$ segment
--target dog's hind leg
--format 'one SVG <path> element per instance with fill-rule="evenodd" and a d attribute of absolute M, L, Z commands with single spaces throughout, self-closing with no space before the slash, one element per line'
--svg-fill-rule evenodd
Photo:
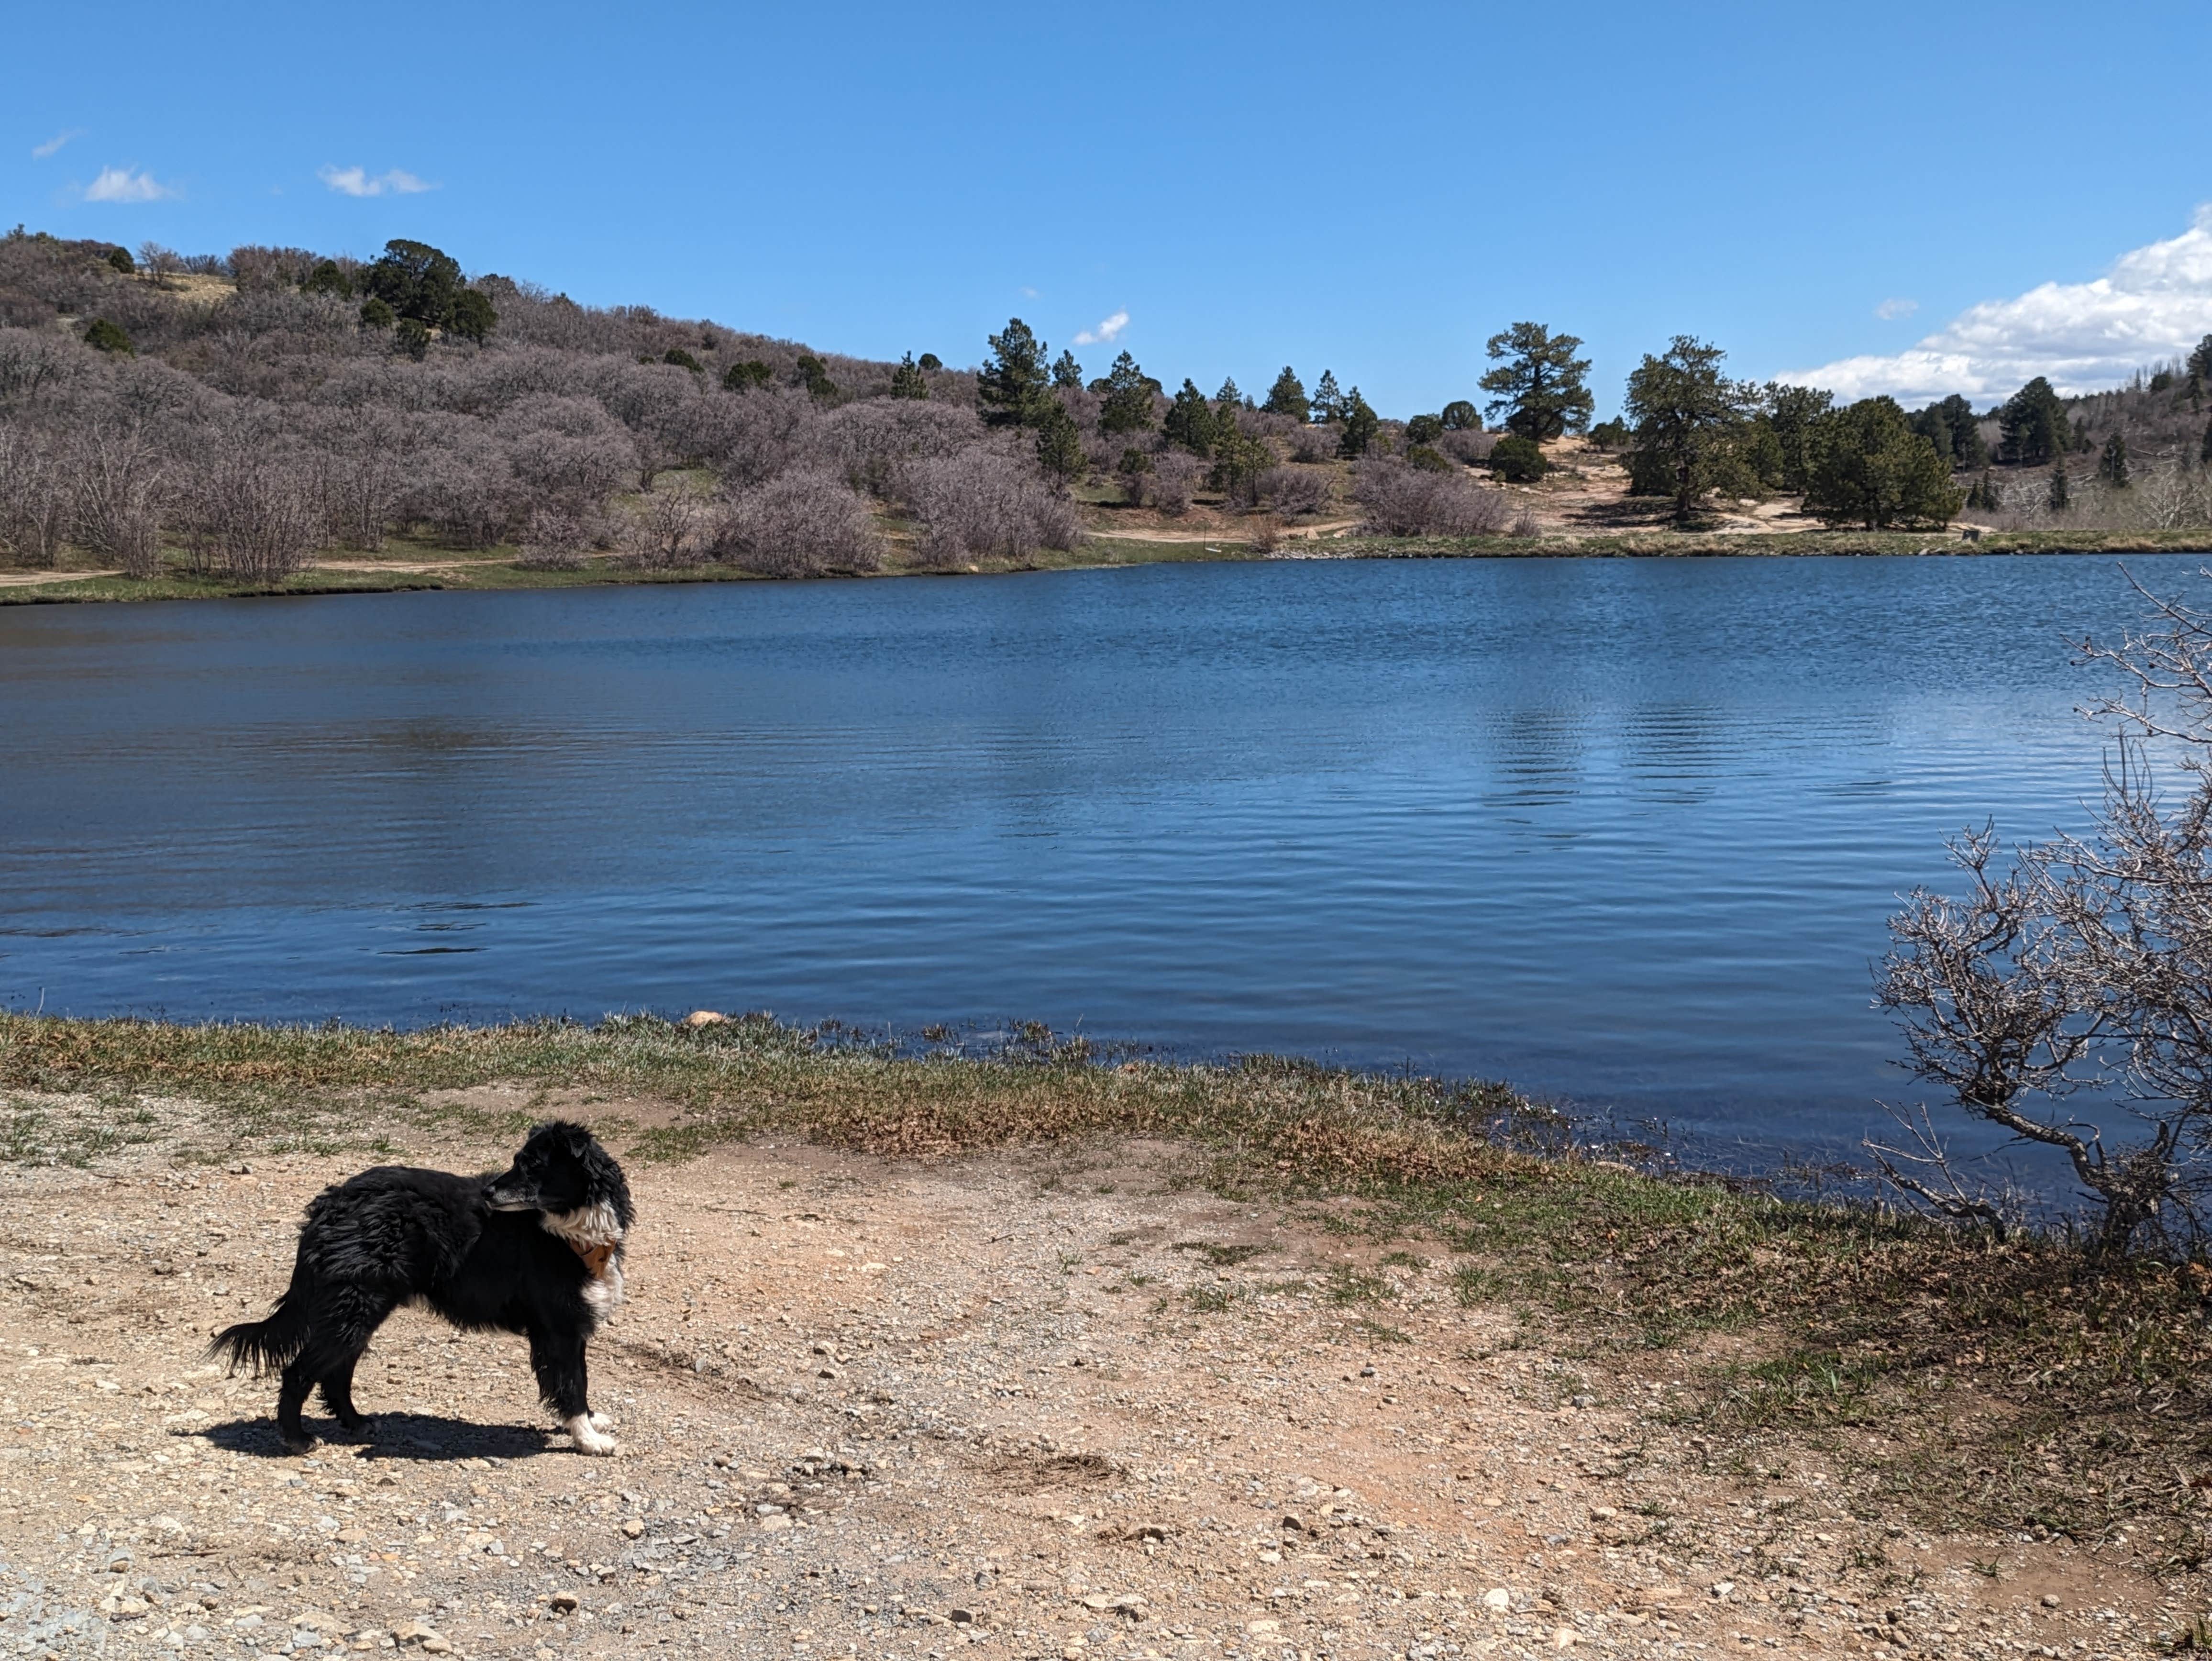
<path fill-rule="evenodd" d="M 316 1381 L 313 1372 L 301 1359 L 295 1359 L 286 1366 L 282 1375 L 276 1411 L 279 1435 L 286 1450 L 295 1454 L 306 1452 L 314 1445 L 316 1439 L 302 1426 L 301 1409 Z"/>
<path fill-rule="evenodd" d="M 351 1389 L 354 1373 L 360 1356 L 356 1354 L 345 1357 L 322 1375 L 320 1387 L 324 1400 L 342 1427 L 349 1433 L 361 1431 L 368 1422 L 366 1417 L 359 1412 L 353 1400 Z"/>
<path fill-rule="evenodd" d="M 543 1399 L 555 1410 L 578 1452 L 609 1456 L 617 1451 L 617 1443 L 597 1425 L 588 1406 L 588 1382 L 584 1342 L 581 1337 L 556 1336 L 533 1329 L 529 1335 L 532 1364 Z"/>
<path fill-rule="evenodd" d="M 352 1400 L 352 1383 L 358 1360 L 395 1304 L 387 1293 L 356 1286 L 335 1289 L 329 1297 L 313 1342 L 299 1359 L 319 1385 L 325 1402 L 344 1431 L 358 1433 L 368 1422 Z"/>

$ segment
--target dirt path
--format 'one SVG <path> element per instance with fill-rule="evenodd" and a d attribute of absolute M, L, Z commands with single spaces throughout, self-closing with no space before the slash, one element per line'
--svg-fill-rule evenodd
<path fill-rule="evenodd" d="M 78 570 L 44 569 L 16 571 L 0 571 L 0 587 L 39 586 L 51 583 L 76 581 L 122 575 L 122 570 L 118 569 Z"/>
<path fill-rule="evenodd" d="M 270 1425 L 270 1386 L 224 1378 L 200 1360 L 211 1329 L 263 1307 L 287 1274 L 300 1208 L 319 1186 L 373 1160 L 291 1157 L 222 1171 L 146 1153 L 83 1169 L 7 1167 L 9 1272 L 0 1284 L 0 1640 L 11 1653 L 252 1656 L 400 1647 L 475 1658 L 658 1654 L 908 1657 L 1330 1657 L 1902 1652 L 1954 1656 L 2135 1654 L 2157 1628 L 2154 1593 L 2109 1554 L 2015 1540 L 1929 1539 L 1884 1521 L 1812 1457 L 1730 1476 L 1667 1422 L 1669 1358 L 1639 1376 L 1576 1370 L 1493 1307 L 1462 1305 L 1443 1269 L 1328 1226 L 1182 1186 L 1175 1151 L 1144 1146 L 915 1167 L 764 1144 L 635 1172 L 641 1208 L 626 1307 L 594 1348 L 597 1404 L 618 1421 L 620 1457 L 580 1457 L 544 1428 L 519 1339 L 457 1335 L 415 1313 L 396 1317 L 363 1363 L 359 1398 L 380 1419 L 370 1442 L 283 1457 Z M 490 1165 L 490 1147 L 415 1150 L 440 1164 Z"/>

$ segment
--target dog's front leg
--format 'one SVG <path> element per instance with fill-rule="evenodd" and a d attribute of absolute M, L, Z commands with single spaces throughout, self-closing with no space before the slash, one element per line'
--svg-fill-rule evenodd
<path fill-rule="evenodd" d="M 605 1434 L 588 1408 L 588 1383 L 585 1345 L 581 1339 L 561 1340 L 533 1331 L 530 1336 L 533 1367 L 543 1398 L 561 1420 L 578 1452 L 609 1456 L 619 1451 L 615 1439 Z"/>

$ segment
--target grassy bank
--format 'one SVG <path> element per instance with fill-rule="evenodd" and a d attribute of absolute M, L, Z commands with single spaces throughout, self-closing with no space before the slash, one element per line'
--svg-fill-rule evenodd
<path fill-rule="evenodd" d="M 1349 536 L 1283 543 L 1271 554 L 1233 532 L 1206 541 L 1169 542 L 1107 533 L 1092 536 L 1073 551 L 1042 550 L 1021 559 L 984 560 L 954 572 L 894 559 L 876 576 L 936 576 L 1287 557 L 1348 559 L 1412 558 L 1898 557 L 1937 555 L 2039 555 L 2212 551 L 2212 534 L 2193 532 L 1993 533 L 1967 543 L 1956 533 L 1850 532 L 1748 534 L 1647 532 L 1573 536 L 1395 538 Z M 647 570 L 603 560 L 567 571 L 519 566 L 513 548 L 462 552 L 396 545 L 389 557 L 354 554 L 275 584 L 194 576 L 176 567 L 149 581 L 62 570 L 41 580 L 0 582 L 0 605 L 450 590 L 541 589 L 769 581 L 733 567 L 709 564 L 674 570 Z"/>
<path fill-rule="evenodd" d="M 1614 1374 L 1681 1383 L 1654 1411 L 1698 1425 L 1715 1463 L 1747 1469 L 1815 1445 L 1850 1475 L 1854 1506 L 1907 1514 L 1924 1527 L 1985 1527 L 2129 1542 L 2147 1567 L 2172 1576 L 2203 1570 L 2212 1543 L 2212 1337 L 2197 1269 L 2094 1262 L 2055 1239 L 1990 1241 L 1869 1208 L 1785 1202 L 1752 1187 L 1647 1172 L 1564 1147 L 1556 1125 L 1505 1086 L 1355 1074 L 1273 1058 L 1221 1067 L 1101 1063 L 1043 1035 L 1000 1060 L 920 1057 L 841 1046 L 760 1018 L 693 1031 L 649 1019 L 405 1032 L 0 1018 L 0 1157 L 20 1166 L 91 1158 L 153 1133 L 156 1103 L 196 1102 L 217 1134 L 177 1153 L 217 1160 L 256 1146 L 376 1147 L 382 1138 L 447 1125 L 504 1137 L 553 1100 L 613 1118 L 628 1158 L 672 1160 L 771 1132 L 894 1158 L 943 1159 L 975 1149 L 1144 1136 L 1180 1145 L 1188 1181 L 1313 1213 L 1322 1224 L 1445 1258 L 1466 1302 L 1510 1305 L 1529 1332 Z M 525 1106 L 489 1116 L 448 1093 L 495 1083 L 522 1087 Z M 1388 1338 L 1388 1287 L 1346 1281 L 1344 1301 L 1373 1300 L 1376 1330 Z"/>

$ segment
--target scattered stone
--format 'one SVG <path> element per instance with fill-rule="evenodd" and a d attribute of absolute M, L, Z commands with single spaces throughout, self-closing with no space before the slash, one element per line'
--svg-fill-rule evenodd
<path fill-rule="evenodd" d="M 696 1029 L 727 1023 L 729 1018 L 725 1013 L 706 1009 L 698 1009 L 689 1013 L 684 1019 L 683 1025 L 689 1028 Z"/>
<path fill-rule="evenodd" d="M 1503 1613 L 1510 1610 L 1512 1598 L 1510 1591 L 1507 1588 L 1499 1587 L 1491 1589 L 1484 1593 L 1481 1602 L 1486 1609 L 1494 1612 Z"/>

